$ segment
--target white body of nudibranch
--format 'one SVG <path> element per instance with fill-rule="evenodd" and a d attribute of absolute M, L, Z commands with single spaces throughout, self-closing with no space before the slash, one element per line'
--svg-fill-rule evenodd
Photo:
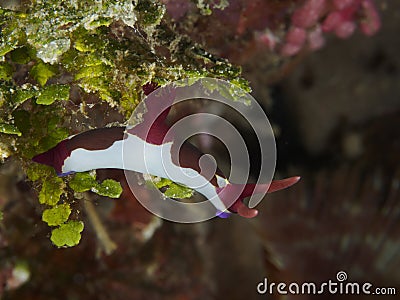
<path fill-rule="evenodd" d="M 166 142 L 165 144 L 157 145 L 149 143 L 134 135 L 127 133 L 124 140 L 115 141 L 109 148 L 100 150 L 87 150 L 82 148 L 74 149 L 68 158 L 66 158 L 62 167 L 62 173 L 67 174 L 73 172 L 82 172 L 97 169 L 108 169 L 112 168 L 119 169 L 123 169 L 165 178 L 188 187 L 203 195 L 210 200 L 217 210 L 226 212 L 227 208 L 219 197 L 215 186 L 197 171 L 191 168 L 185 168 L 175 164 L 172 159 L 172 146 L 173 142 Z M 222 188 L 228 184 L 228 180 L 216 174 L 218 187 Z"/>

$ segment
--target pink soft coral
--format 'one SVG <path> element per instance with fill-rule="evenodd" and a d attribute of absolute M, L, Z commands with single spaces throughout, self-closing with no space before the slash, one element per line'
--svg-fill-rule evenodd
<path fill-rule="evenodd" d="M 334 33 L 337 37 L 345 39 L 351 36 L 359 25 L 361 30 L 364 34 L 369 36 L 375 34 L 379 29 L 381 25 L 379 15 L 375 6 L 372 0 L 306 0 L 302 5 L 296 8 L 291 18 L 291 26 L 285 37 L 284 42 L 279 52 L 284 56 L 291 56 L 296 54 L 302 50 L 305 46 L 305 36 L 307 34 L 308 46 L 311 50 L 315 50 L 323 46 L 324 42 L 323 33 Z"/>

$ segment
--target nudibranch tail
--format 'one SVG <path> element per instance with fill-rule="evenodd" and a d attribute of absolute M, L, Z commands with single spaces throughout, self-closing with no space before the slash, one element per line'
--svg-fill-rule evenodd
<path fill-rule="evenodd" d="M 62 174 L 62 167 L 64 163 L 64 160 L 70 155 L 70 151 L 68 150 L 67 145 L 68 140 L 64 140 L 51 149 L 32 158 L 33 161 L 42 164 L 47 165 L 53 167 L 58 175 Z"/>

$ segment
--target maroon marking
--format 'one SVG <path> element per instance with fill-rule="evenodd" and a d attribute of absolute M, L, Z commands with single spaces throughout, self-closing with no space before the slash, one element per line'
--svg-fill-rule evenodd
<path fill-rule="evenodd" d="M 142 117 L 142 122 L 128 130 L 129 133 L 136 136 L 149 143 L 157 145 L 172 141 L 172 135 L 170 135 L 166 138 L 167 133 L 170 127 L 165 122 L 170 110 L 176 95 L 175 89 L 171 88 L 169 89 L 163 89 L 156 93 L 152 93 L 145 99 L 143 104 L 145 105 L 146 111 Z"/>
<path fill-rule="evenodd" d="M 79 134 L 67 140 L 67 145 L 68 150 L 72 152 L 74 150 L 80 148 L 92 151 L 95 150 L 103 150 L 108 148 L 112 146 L 116 141 L 123 140 L 125 128 L 123 127 L 107 127 L 105 128 L 100 128 L 87 131 Z"/>
<path fill-rule="evenodd" d="M 148 124 L 151 122 L 147 122 L 145 118 L 147 118 L 147 113 L 142 123 L 135 125 L 132 129 L 128 129 L 128 133 L 136 136 L 150 144 L 157 145 L 161 145 L 172 140 L 164 139 L 169 129 L 167 125 L 159 120 L 157 119 L 164 119 L 168 113 L 168 110 L 161 115 L 151 124 Z"/>
<path fill-rule="evenodd" d="M 67 146 L 68 140 L 63 140 L 65 141 L 62 141 L 54 147 L 47 151 L 32 158 L 33 161 L 39 163 L 47 165 L 53 167 L 57 173 L 57 174 L 61 174 L 62 172 L 62 167 L 64 163 L 65 159 L 66 159 L 70 156 L 71 152 L 68 148 Z"/>

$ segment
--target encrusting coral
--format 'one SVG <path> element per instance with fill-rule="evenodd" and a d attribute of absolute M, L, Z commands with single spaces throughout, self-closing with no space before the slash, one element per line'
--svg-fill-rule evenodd
<path fill-rule="evenodd" d="M 73 242 L 52 238 L 57 246 L 77 244 L 83 225 L 80 220 L 79 230 L 69 230 L 77 221 L 63 214 L 59 216 L 61 204 L 68 210 L 75 198 L 74 194 L 90 190 L 100 195 L 118 198 L 122 191 L 119 183 L 112 180 L 97 181 L 95 174 L 78 174 L 74 177 L 59 178 L 51 168 L 30 163 L 32 157 L 53 147 L 69 135 L 94 127 L 104 126 L 110 123 L 122 125 L 143 97 L 142 87 L 147 83 L 153 82 L 160 85 L 183 78 L 215 77 L 224 78 L 249 92 L 248 83 L 240 77 L 240 68 L 209 54 L 186 37 L 174 32 L 173 27 L 165 16 L 165 6 L 154 0 L 120 1 L 44 1 L 38 0 L 13 9 L 0 8 L 1 25 L 0 44 L 0 135 L 0 156 L 2 160 L 12 156 L 21 161 L 29 179 L 39 183 L 39 202 L 47 206 L 46 213 L 56 214 L 58 222 L 49 221 L 50 226 L 59 226 L 52 231 L 58 234 L 60 230 L 73 235 Z M 99 122 L 98 115 L 104 115 Z"/>

